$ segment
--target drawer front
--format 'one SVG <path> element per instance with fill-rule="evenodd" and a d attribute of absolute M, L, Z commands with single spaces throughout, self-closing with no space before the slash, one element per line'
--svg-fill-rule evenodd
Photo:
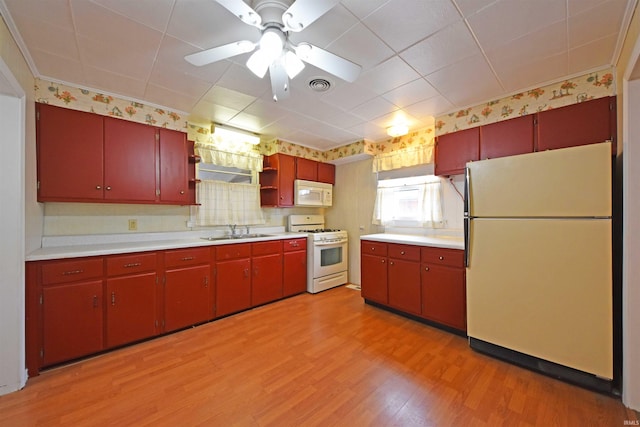
<path fill-rule="evenodd" d="M 440 265 L 463 268 L 464 266 L 464 252 L 461 250 L 444 248 L 422 247 L 421 258 L 422 262 L 434 265 Z"/>
<path fill-rule="evenodd" d="M 103 257 L 96 258 L 81 258 L 73 260 L 49 263 L 42 265 L 42 281 L 43 285 L 71 282 L 95 278 L 101 278 L 103 275 Z"/>
<path fill-rule="evenodd" d="M 307 238 L 300 238 L 298 239 L 287 239 L 283 240 L 283 251 L 288 252 L 306 250 L 307 246 Z"/>
<path fill-rule="evenodd" d="M 387 256 L 387 243 L 368 241 L 363 240 L 361 243 L 361 253 L 364 254 L 383 256 Z"/>
<path fill-rule="evenodd" d="M 420 261 L 420 252 L 421 248 L 419 246 L 396 244 L 388 244 L 388 254 L 389 258 L 402 259 L 414 261 Z"/>
<path fill-rule="evenodd" d="M 124 255 L 120 256 L 108 257 L 106 261 L 107 263 L 107 276 L 113 276 L 124 275 L 150 271 L 155 270 L 157 265 L 157 254 L 155 253 L 144 253 Z"/>
<path fill-rule="evenodd" d="M 172 267 L 180 267 L 190 265 L 202 264 L 210 262 L 210 248 L 205 247 L 203 248 L 192 248 L 176 250 L 167 250 L 165 253 L 165 267 L 169 268 Z"/>
<path fill-rule="evenodd" d="M 255 256 L 277 254 L 282 252 L 282 240 L 277 240 L 273 241 L 260 242 L 252 243 L 252 255 Z"/>
<path fill-rule="evenodd" d="M 216 260 L 220 261 L 225 260 L 235 259 L 242 258 L 249 258 L 251 255 L 251 243 L 244 243 L 240 244 L 221 245 L 216 247 Z"/>

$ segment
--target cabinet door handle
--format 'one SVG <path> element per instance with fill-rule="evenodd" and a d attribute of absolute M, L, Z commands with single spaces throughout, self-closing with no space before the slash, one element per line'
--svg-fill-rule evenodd
<path fill-rule="evenodd" d="M 132 263 L 124 264 L 123 267 L 126 268 L 131 268 L 141 266 L 142 264 L 138 262 L 134 263 Z"/>
<path fill-rule="evenodd" d="M 114 306 L 115 306 L 115 292 L 112 292 L 111 295 L 111 305 Z"/>
<path fill-rule="evenodd" d="M 405 251 L 401 251 L 401 255 L 405 255 Z"/>
<path fill-rule="evenodd" d="M 204 279 L 204 284 L 205 288 L 208 288 L 208 276 L 205 276 Z"/>
<path fill-rule="evenodd" d="M 186 194 L 185 193 L 184 190 L 181 190 L 180 193 L 182 195 Z"/>
<path fill-rule="evenodd" d="M 371 251 L 374 252 L 375 251 L 375 247 L 371 247 Z"/>
<path fill-rule="evenodd" d="M 444 257 L 443 256 L 439 256 L 439 260 L 444 260 Z"/>
<path fill-rule="evenodd" d="M 189 261 L 194 259 L 194 257 L 184 257 L 180 259 L 183 261 Z"/>
<path fill-rule="evenodd" d="M 382 258 L 381 263 L 386 263 L 386 261 L 387 260 L 383 259 Z"/>
<path fill-rule="evenodd" d="M 62 275 L 72 275 L 79 274 L 83 273 L 83 269 L 77 269 L 79 270 L 75 270 L 67 271 L 63 272 Z"/>
<path fill-rule="evenodd" d="M 98 307 L 98 299 L 97 295 L 94 295 L 93 298 L 93 307 L 96 308 Z"/>
<path fill-rule="evenodd" d="M 102 189 L 103 188 L 99 185 L 97 185 L 96 188 L 98 190 Z"/>
<path fill-rule="evenodd" d="M 111 190 L 111 186 L 107 186 L 104 188 L 108 191 Z"/>
<path fill-rule="evenodd" d="M 393 267 L 394 263 L 393 261 L 392 261 L 390 261 L 390 265 L 392 265 Z"/>
<path fill-rule="evenodd" d="M 429 271 L 429 267 L 425 267 L 425 271 Z"/>
<path fill-rule="evenodd" d="M 244 270 L 244 274 L 245 278 L 248 277 L 249 277 L 249 269 L 247 268 L 245 269 Z"/>

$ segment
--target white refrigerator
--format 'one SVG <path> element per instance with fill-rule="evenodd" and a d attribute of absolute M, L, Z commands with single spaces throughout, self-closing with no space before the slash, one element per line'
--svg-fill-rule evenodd
<path fill-rule="evenodd" d="M 612 241 L 612 194 L 611 143 L 596 144 L 467 163 L 466 176 L 465 227 L 467 274 L 467 331 L 472 348 L 587 387 L 607 390 L 613 376 Z"/>

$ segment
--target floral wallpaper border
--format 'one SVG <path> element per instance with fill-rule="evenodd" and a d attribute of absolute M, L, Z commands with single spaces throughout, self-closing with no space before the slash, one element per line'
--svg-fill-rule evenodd
<path fill-rule="evenodd" d="M 556 83 L 522 92 L 503 98 L 437 117 L 435 121 L 435 134 L 439 135 L 479 126 L 564 106 L 602 97 L 613 96 L 616 92 L 614 76 L 614 70 L 610 68 L 604 70 L 561 81 Z"/>
<path fill-rule="evenodd" d="M 252 152 L 264 155 L 283 153 L 319 161 L 330 162 L 362 154 L 375 155 L 422 145 L 433 145 L 435 136 L 492 123 L 597 98 L 616 95 L 614 69 L 610 68 L 530 90 L 437 117 L 434 125 L 414 131 L 404 136 L 376 142 L 361 140 L 326 151 L 321 151 L 279 139 L 263 141 L 257 146 L 246 143 L 226 144 L 213 138 L 209 124 L 190 122 L 181 117 L 179 113 L 82 89 L 75 88 L 67 85 L 36 79 L 35 84 L 36 101 L 40 102 L 124 119 L 187 132 L 189 139 L 198 142 L 211 144 L 224 151 L 235 152 Z"/>

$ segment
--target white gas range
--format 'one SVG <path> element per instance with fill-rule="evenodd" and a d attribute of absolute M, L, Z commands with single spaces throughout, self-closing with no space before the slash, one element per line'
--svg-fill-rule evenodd
<path fill-rule="evenodd" d="M 288 220 L 288 229 L 292 232 L 308 232 L 307 259 L 307 292 L 315 293 L 338 286 L 346 284 L 348 280 L 348 236 L 345 230 L 325 229 L 324 215 L 289 215 Z"/>

